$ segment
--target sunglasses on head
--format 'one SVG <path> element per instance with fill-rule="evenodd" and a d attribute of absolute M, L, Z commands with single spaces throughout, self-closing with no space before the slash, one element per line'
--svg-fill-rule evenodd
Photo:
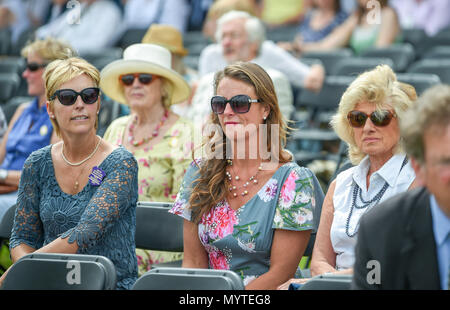
<path fill-rule="evenodd" d="M 57 97 L 61 104 L 68 106 L 73 105 L 76 101 L 79 95 L 82 99 L 85 104 L 91 104 L 95 103 L 98 99 L 100 93 L 100 89 L 96 87 L 89 87 L 91 88 L 86 88 L 79 92 L 71 89 L 61 89 L 56 91 L 49 99 L 53 100 Z"/>
<path fill-rule="evenodd" d="M 383 127 L 389 125 L 393 117 L 397 116 L 391 112 L 387 110 L 374 111 L 369 115 L 363 112 L 354 110 L 348 113 L 347 118 L 351 126 L 357 128 L 363 127 L 365 125 L 367 118 L 371 117 L 370 118 L 373 124 L 378 127 Z"/>
<path fill-rule="evenodd" d="M 26 66 L 27 69 L 32 72 L 39 70 L 40 68 L 44 68 L 48 65 L 44 63 L 45 64 L 41 64 L 34 62 L 30 62 L 32 63 L 27 63 Z"/>
<path fill-rule="evenodd" d="M 260 99 L 252 99 L 247 95 L 236 95 L 228 100 L 222 96 L 213 96 L 211 99 L 211 107 L 213 112 L 217 114 L 223 114 L 227 103 L 230 103 L 231 109 L 232 107 L 233 112 L 241 114 L 248 112 L 252 103 L 260 102 Z"/>
<path fill-rule="evenodd" d="M 139 81 L 142 84 L 146 85 L 151 83 L 156 77 L 151 74 L 145 73 L 135 73 L 133 74 L 128 74 L 120 75 L 119 80 L 122 84 L 128 86 L 132 85 L 136 77 Z"/>

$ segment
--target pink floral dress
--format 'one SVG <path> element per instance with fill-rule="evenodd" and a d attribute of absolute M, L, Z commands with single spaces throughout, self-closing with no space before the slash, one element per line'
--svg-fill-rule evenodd
<path fill-rule="evenodd" d="M 270 255 L 273 237 L 275 229 L 299 230 L 313 230 L 313 210 L 315 205 L 323 202 L 324 194 L 314 174 L 307 168 L 300 167 L 294 163 L 287 163 L 280 167 L 259 191 L 256 195 L 236 211 L 231 208 L 226 200 L 221 201 L 207 214 L 203 216 L 198 226 L 199 238 L 209 256 L 209 267 L 215 269 L 226 269 L 236 271 L 243 279 L 245 284 L 262 274 L 266 273 L 270 266 Z M 195 179 L 198 168 L 196 164 L 192 163 L 186 174 L 176 200 L 170 212 L 181 216 L 187 220 L 191 220 L 191 212 L 188 202 L 192 188 L 192 183 Z"/>

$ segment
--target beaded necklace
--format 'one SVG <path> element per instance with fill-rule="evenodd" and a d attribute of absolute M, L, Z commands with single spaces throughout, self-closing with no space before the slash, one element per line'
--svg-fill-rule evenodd
<path fill-rule="evenodd" d="M 247 181 L 242 185 L 238 187 L 236 185 L 232 185 L 232 182 L 233 178 L 230 172 L 226 171 L 226 175 L 230 183 L 229 191 L 232 192 L 232 198 L 236 198 L 238 194 L 235 192 L 239 189 L 244 188 L 246 189 L 240 195 L 244 196 L 248 194 L 248 190 L 247 189 L 249 185 L 258 183 L 258 181 L 256 178 L 258 174 L 262 169 L 262 165 L 260 164 L 257 171 L 254 175 L 250 177 L 248 181 Z M 234 170 L 232 166 L 233 164 L 232 160 L 228 159 L 230 160 L 227 160 L 228 165 L 230 166 L 234 174 Z M 234 178 L 235 181 L 239 181 L 240 177 L 236 174 Z"/>
<path fill-rule="evenodd" d="M 169 110 L 167 109 L 166 108 L 163 116 L 161 120 L 154 130 L 153 129 L 152 135 L 146 137 L 139 141 L 135 141 L 134 136 L 134 129 L 137 123 L 137 114 L 134 118 L 132 123 L 130 124 L 128 132 L 129 133 L 128 138 L 128 142 L 134 146 L 135 147 L 137 147 L 143 144 L 148 142 L 159 135 L 159 131 L 161 127 L 162 127 L 169 116 Z"/>
<path fill-rule="evenodd" d="M 379 192 L 369 201 L 365 201 L 362 197 L 362 190 L 355 181 L 354 184 L 351 207 L 347 218 L 345 230 L 348 237 L 352 238 L 356 235 L 359 227 L 359 221 L 357 226 L 351 234 L 349 228 L 350 224 L 350 220 L 353 213 L 353 209 L 363 209 L 367 208 L 364 213 L 371 207 L 376 206 L 379 202 L 383 196 L 389 186 L 388 182 L 386 180 L 385 183 Z M 399 171 L 401 171 L 408 161 L 406 156 Z M 364 204 L 362 205 L 357 205 L 356 201 L 359 196 L 359 200 Z"/>

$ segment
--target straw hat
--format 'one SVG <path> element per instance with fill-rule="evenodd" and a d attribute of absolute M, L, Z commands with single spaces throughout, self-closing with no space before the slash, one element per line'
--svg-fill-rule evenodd
<path fill-rule="evenodd" d="M 157 75 L 163 77 L 172 84 L 172 97 L 171 104 L 182 102 L 188 98 L 190 94 L 190 87 L 181 75 L 175 71 L 171 69 L 171 53 L 165 48 L 161 46 L 152 44 L 144 44 L 140 43 L 131 45 L 124 50 L 123 59 L 117 60 L 112 62 L 103 68 L 101 72 L 101 76 L 100 87 L 105 94 L 112 99 L 121 103 L 128 104 L 124 96 L 123 87 L 119 80 L 119 76 L 123 74 L 136 73 L 148 73 Z"/>
<path fill-rule="evenodd" d="M 173 53 L 182 56 L 188 55 L 188 50 L 184 48 L 183 43 L 182 35 L 177 29 L 173 27 L 168 25 L 156 24 L 152 24 L 147 31 L 142 40 L 142 43 L 148 43 L 153 44 L 160 45 L 166 48 Z"/>

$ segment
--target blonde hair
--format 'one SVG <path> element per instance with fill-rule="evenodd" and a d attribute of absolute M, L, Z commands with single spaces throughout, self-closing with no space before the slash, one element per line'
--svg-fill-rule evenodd
<path fill-rule="evenodd" d="M 404 148 L 407 154 L 415 159 L 422 164 L 424 163 L 425 155 L 424 141 L 423 138 L 426 131 L 431 127 L 436 126 L 444 128 L 450 124 L 450 85 L 445 85 L 441 84 L 432 87 L 426 90 L 415 103 L 411 109 L 406 113 L 406 117 L 401 120 L 400 124 L 400 128 L 403 138 L 403 142 Z"/>
<path fill-rule="evenodd" d="M 385 103 L 392 106 L 399 120 L 403 118 L 405 112 L 417 98 L 416 92 L 413 86 L 397 81 L 397 77 L 391 68 L 386 65 L 378 65 L 375 69 L 361 74 L 353 81 L 341 97 L 337 113 L 332 118 L 330 124 L 339 137 L 348 144 L 348 156 L 353 165 L 357 165 L 366 155 L 357 145 L 354 136 L 353 128 L 349 124 L 347 118 L 347 114 L 354 109 L 357 104 L 361 102 L 368 102 L 374 104 L 379 111 Z M 403 152 L 401 143 L 398 143 L 393 153 L 399 153 Z"/>
<path fill-rule="evenodd" d="M 42 40 L 36 40 L 26 45 L 21 51 L 22 57 L 27 58 L 30 54 L 34 53 L 41 57 L 45 62 L 49 63 L 55 60 L 60 59 L 65 59 L 76 56 L 77 54 L 73 48 L 69 44 L 54 38 L 50 37 Z"/>
<path fill-rule="evenodd" d="M 56 60 L 50 63 L 46 68 L 44 73 L 45 89 L 46 87 L 45 93 L 47 100 L 49 103 L 49 109 L 53 111 L 54 100 L 50 99 L 59 87 L 63 84 L 75 78 L 84 74 L 88 76 L 94 83 L 97 88 L 100 81 L 100 73 L 97 68 L 83 59 L 78 57 L 71 57 L 71 58 L 60 60 Z M 51 119 L 52 124 L 56 134 L 60 137 L 60 130 L 56 119 Z M 98 126 L 98 117 L 95 123 L 95 130 Z"/>
<path fill-rule="evenodd" d="M 292 160 L 292 155 L 284 150 L 288 128 L 280 111 L 273 83 L 269 75 L 259 65 L 249 62 L 236 62 L 217 72 L 214 81 L 214 93 L 217 94 L 217 88 L 221 80 L 225 77 L 241 81 L 253 87 L 255 91 L 257 98 L 261 100 L 261 104 L 267 105 L 270 110 L 265 122 L 270 129 L 270 125 L 278 125 L 279 130 L 278 134 L 279 148 L 275 150 L 271 148 L 271 129 L 267 133 L 267 149 L 273 157 L 283 164 Z M 218 146 L 215 150 L 219 149 L 223 152 L 221 157 L 202 160 L 195 183 L 189 202 L 192 209 L 193 218 L 194 222 L 198 223 L 203 215 L 208 213 L 218 202 L 225 198 L 228 191 L 229 185 L 225 173 L 226 171 L 227 159 L 226 149 L 230 142 L 222 131 L 218 134 L 215 133 L 206 137 L 203 146 L 207 145 L 207 149 L 212 149 L 216 146 Z M 213 114 L 212 121 L 216 126 L 220 126 L 218 115 Z"/>

